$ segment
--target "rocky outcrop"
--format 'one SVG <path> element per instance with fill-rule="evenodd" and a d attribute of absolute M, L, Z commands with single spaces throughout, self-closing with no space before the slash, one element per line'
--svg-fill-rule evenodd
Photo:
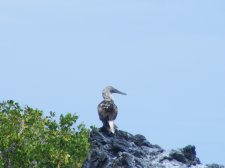
<path fill-rule="evenodd" d="M 202 165 L 200 161 L 196 156 L 195 147 L 190 145 L 185 147 L 181 149 L 176 150 L 166 151 L 159 146 L 151 144 L 144 136 L 140 135 L 133 135 L 129 133 L 123 131 L 117 130 L 115 134 L 108 133 L 103 129 L 94 129 L 90 134 L 90 140 L 91 148 L 87 158 L 82 168 L 174 168 L 189 168 L 187 167 L 196 168 L 217 168 L 216 165 Z M 225 168 L 223 167 L 217 167 L 220 168 Z"/>

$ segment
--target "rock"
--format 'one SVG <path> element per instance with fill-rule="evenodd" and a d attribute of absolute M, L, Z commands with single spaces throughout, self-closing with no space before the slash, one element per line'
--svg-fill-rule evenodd
<path fill-rule="evenodd" d="M 193 146 L 189 145 L 181 149 L 175 150 L 170 150 L 172 151 L 168 154 L 170 155 L 165 157 L 161 160 L 167 159 L 171 161 L 173 160 L 177 160 L 179 162 L 186 164 L 188 166 L 194 165 L 201 164 L 200 160 L 196 156 L 195 146 Z"/>
<path fill-rule="evenodd" d="M 207 168 L 225 168 L 225 166 L 217 164 L 207 164 L 207 166 L 206 164 Z"/>
<path fill-rule="evenodd" d="M 143 135 L 133 135 L 124 131 L 116 130 L 115 134 L 109 133 L 102 128 L 100 129 L 94 129 L 91 131 L 89 140 L 91 145 L 89 153 L 86 160 L 83 165 L 83 168 L 189 168 L 225 168 L 223 167 L 216 167 L 216 165 L 202 165 L 200 161 L 196 156 L 195 147 L 190 145 L 180 149 L 176 150 L 166 151 L 159 146 L 151 144 Z"/>

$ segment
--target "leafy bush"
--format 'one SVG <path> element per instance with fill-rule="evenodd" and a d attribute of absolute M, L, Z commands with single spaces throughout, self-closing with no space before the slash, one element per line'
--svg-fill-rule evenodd
<path fill-rule="evenodd" d="M 85 159 L 89 149 L 89 145 L 88 141 L 89 131 L 83 123 L 75 126 L 78 116 L 70 113 L 61 116 L 58 122 L 56 121 L 54 112 L 50 112 L 49 116 L 44 117 L 42 111 L 28 107 L 22 108 L 18 104 L 11 100 L 6 102 L 0 103 L 0 167 L 9 168 L 13 167 L 16 168 L 29 168 L 33 167 L 50 168 L 76 168 L 81 167 Z"/>

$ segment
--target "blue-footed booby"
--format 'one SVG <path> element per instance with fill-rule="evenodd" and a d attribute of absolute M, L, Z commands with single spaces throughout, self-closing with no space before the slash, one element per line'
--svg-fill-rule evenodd
<path fill-rule="evenodd" d="M 99 118 L 102 122 L 103 123 L 103 127 L 109 132 L 115 133 L 115 131 L 116 125 L 115 127 L 114 120 L 116 119 L 118 111 L 117 107 L 114 103 L 113 97 L 112 94 L 114 93 L 123 94 L 121 95 L 126 95 L 126 93 L 124 93 L 118 90 L 111 86 L 108 86 L 104 88 L 102 92 L 102 95 L 104 99 L 98 106 L 98 110 Z"/>

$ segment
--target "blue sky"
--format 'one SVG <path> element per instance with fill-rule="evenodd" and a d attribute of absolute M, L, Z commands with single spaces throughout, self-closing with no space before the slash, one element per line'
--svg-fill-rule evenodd
<path fill-rule="evenodd" d="M 44 110 L 45 112 L 54 111 L 59 115 L 68 112 L 77 113 L 80 117 L 80 122 L 84 122 L 88 126 L 92 125 L 101 126 L 97 113 L 97 104 L 102 100 L 101 91 L 108 84 L 128 94 L 127 96 L 115 95 L 115 102 L 120 110 L 116 122 L 120 129 L 136 134 L 144 134 L 151 143 L 159 145 L 166 149 L 179 148 L 189 144 L 196 145 L 197 153 L 203 163 L 218 163 L 225 164 L 225 77 L 225 1 L 221 0 L 214 1 L 206 0 L 173 0 L 169 1 L 161 0 L 110 0 L 106 1 L 100 0 L 37 0 L 32 1 L 26 0 L 0 0 L 0 52 L 1 64 L 0 69 L 1 73 L 0 82 L 1 100 L 12 99 L 26 105 Z"/>

